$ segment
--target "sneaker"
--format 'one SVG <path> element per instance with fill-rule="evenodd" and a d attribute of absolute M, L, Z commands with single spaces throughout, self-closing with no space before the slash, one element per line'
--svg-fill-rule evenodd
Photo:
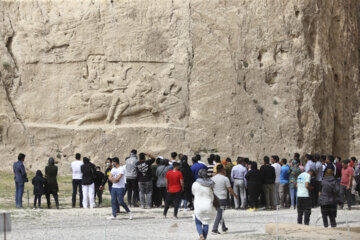
<path fill-rule="evenodd" d="M 183 210 L 185 211 L 183 212 L 187 212 L 191 210 L 187 208 Z"/>
<path fill-rule="evenodd" d="M 216 231 L 212 231 L 211 234 L 213 235 L 217 235 L 221 234 L 217 229 Z"/>
<path fill-rule="evenodd" d="M 250 208 L 247 210 L 252 212 L 256 210 L 253 208 Z"/>
<path fill-rule="evenodd" d="M 132 220 L 133 219 L 132 214 L 131 212 L 127 213 L 129 214 L 129 220 Z"/>
<path fill-rule="evenodd" d="M 228 228 L 225 228 L 221 230 L 224 232 L 224 233 L 228 231 Z"/>
<path fill-rule="evenodd" d="M 111 217 L 107 217 L 107 220 L 115 220 L 117 218 L 113 216 L 109 216 Z"/>
<path fill-rule="evenodd" d="M 102 208 L 102 204 L 100 204 L 99 203 L 98 208 Z"/>
<path fill-rule="evenodd" d="M 33 208 L 32 209 L 32 210 L 36 210 L 36 207 L 35 207 Z"/>

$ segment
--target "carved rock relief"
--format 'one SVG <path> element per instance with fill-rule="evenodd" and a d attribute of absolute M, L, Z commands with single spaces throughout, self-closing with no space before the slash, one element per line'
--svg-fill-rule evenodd
<path fill-rule="evenodd" d="M 163 64 L 162 71 L 154 72 L 151 68 L 151 64 L 141 63 L 125 63 L 121 62 L 109 63 L 104 55 L 90 55 L 87 60 L 83 75 L 81 79 L 85 86 L 79 93 L 75 93 L 69 100 L 67 104 L 71 116 L 66 119 L 64 123 L 79 125 L 97 123 L 117 125 L 122 124 L 127 118 L 131 118 L 130 124 L 143 123 L 165 123 L 182 126 L 186 115 L 186 106 L 183 99 L 183 94 L 182 87 L 173 78 L 172 73 L 175 68 L 173 64 Z"/>

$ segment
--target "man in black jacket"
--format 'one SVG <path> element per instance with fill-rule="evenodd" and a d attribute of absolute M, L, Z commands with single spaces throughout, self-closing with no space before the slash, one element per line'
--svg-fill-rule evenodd
<path fill-rule="evenodd" d="M 140 193 L 140 197 L 141 207 L 143 208 L 148 207 L 146 208 L 151 208 L 152 194 L 152 174 L 151 165 L 155 162 L 155 158 L 154 156 L 150 154 L 140 153 L 139 156 L 139 160 L 136 164 L 136 168 Z M 146 155 L 147 156 L 151 158 L 149 160 L 145 160 Z"/>
<path fill-rule="evenodd" d="M 275 188 L 275 180 L 276 176 L 274 166 L 273 168 L 270 164 L 270 160 L 268 156 L 264 156 L 264 164 L 265 165 L 261 166 L 260 171 L 262 178 L 263 189 L 265 197 L 266 207 L 266 209 L 275 209 L 275 194 L 274 196 Z"/>
<path fill-rule="evenodd" d="M 95 192 L 95 186 L 94 181 L 96 177 L 96 173 L 95 164 L 91 163 L 89 158 L 85 157 L 83 159 L 84 164 L 81 166 L 81 170 L 83 175 L 82 181 L 83 201 L 83 208 L 87 208 L 88 204 L 88 196 L 89 198 L 89 206 L 90 208 L 94 208 L 95 204 L 94 200 Z"/>

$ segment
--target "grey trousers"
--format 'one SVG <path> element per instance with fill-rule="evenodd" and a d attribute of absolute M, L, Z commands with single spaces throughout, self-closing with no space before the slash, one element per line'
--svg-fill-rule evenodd
<path fill-rule="evenodd" d="M 275 205 L 275 193 L 274 195 L 275 189 L 275 184 L 263 184 L 263 189 L 265 197 L 266 207 L 267 208 L 274 207 Z"/>
<path fill-rule="evenodd" d="M 345 200 L 344 197 L 345 195 L 347 202 L 348 208 L 351 209 L 352 198 L 351 197 L 351 187 L 348 191 L 346 186 L 340 185 L 340 195 L 342 202 L 342 204 L 340 204 L 341 208 L 343 208 Z"/>
<path fill-rule="evenodd" d="M 245 182 L 244 180 L 236 179 L 235 178 L 234 185 L 234 191 L 236 194 L 236 195 L 240 196 L 241 202 L 241 208 L 245 208 L 246 206 L 246 193 Z M 239 208 L 240 203 L 238 198 L 236 198 L 235 201 L 235 208 Z"/>
<path fill-rule="evenodd" d="M 145 182 L 140 182 L 138 183 L 139 187 L 140 195 L 140 199 L 141 207 L 145 207 L 146 206 L 147 208 L 151 208 L 152 197 L 153 185 L 152 181 L 149 181 Z"/>
<path fill-rule="evenodd" d="M 280 197 L 279 193 L 280 183 L 275 183 L 275 188 L 274 193 L 275 201 L 276 205 L 280 205 Z"/>
<path fill-rule="evenodd" d="M 289 207 L 289 184 L 287 183 L 283 184 L 280 184 L 279 190 L 280 200 L 280 205 L 284 207 Z"/>
<path fill-rule="evenodd" d="M 216 209 L 217 211 L 216 217 L 213 226 L 213 230 L 211 231 L 218 231 L 218 226 L 220 222 L 222 225 L 222 229 L 223 231 L 226 230 L 225 221 L 224 222 L 223 214 L 225 210 L 227 203 L 227 199 L 220 199 L 220 207 Z"/>

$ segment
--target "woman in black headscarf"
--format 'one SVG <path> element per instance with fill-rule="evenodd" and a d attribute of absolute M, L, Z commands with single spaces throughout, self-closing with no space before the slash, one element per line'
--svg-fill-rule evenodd
<path fill-rule="evenodd" d="M 58 168 L 59 167 L 55 166 L 55 161 L 51 156 L 48 161 L 48 166 L 45 167 L 45 172 L 46 184 L 45 188 L 46 192 L 47 205 L 49 209 L 51 208 L 50 199 L 50 194 L 52 194 L 54 198 L 57 210 L 58 208 L 59 210 L 58 191 L 59 190 L 58 187 L 57 178 Z"/>
<path fill-rule="evenodd" d="M 183 176 L 184 184 L 184 192 L 182 197 L 184 206 L 184 211 L 188 211 L 187 205 L 189 204 L 191 208 L 193 208 L 192 199 L 192 195 L 191 188 L 194 181 L 194 179 L 193 174 L 189 165 L 188 164 L 188 158 L 186 155 L 182 155 L 184 156 L 181 159 L 181 165 L 180 170 Z"/>
<path fill-rule="evenodd" d="M 247 187 L 249 195 L 249 206 L 250 206 L 249 210 L 252 211 L 256 211 L 258 207 L 259 197 L 261 191 L 262 185 L 261 178 L 261 174 L 257 167 L 257 163 L 255 162 L 250 162 L 251 169 L 248 171 L 245 177 L 247 181 Z"/>

